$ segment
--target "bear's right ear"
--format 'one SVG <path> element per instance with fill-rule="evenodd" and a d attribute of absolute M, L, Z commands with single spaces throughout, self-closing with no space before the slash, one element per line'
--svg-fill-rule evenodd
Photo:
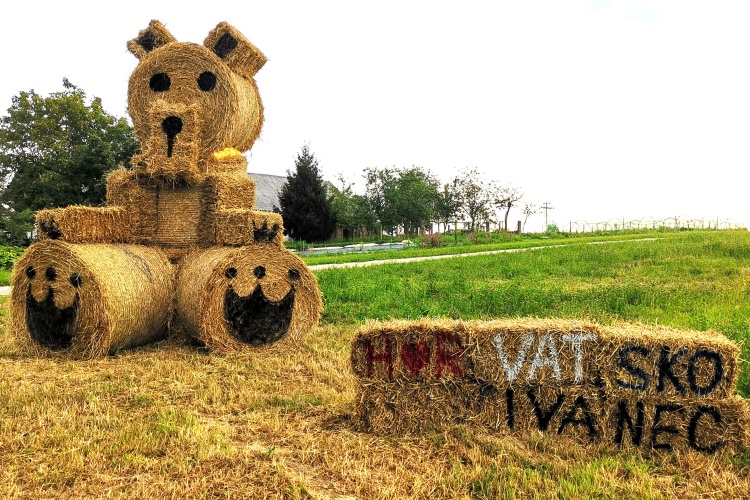
<path fill-rule="evenodd" d="M 151 51 L 168 43 L 177 41 L 166 28 L 163 24 L 156 20 L 152 20 L 147 28 L 140 31 L 137 37 L 127 42 L 128 50 L 132 53 L 140 60 Z"/>
<path fill-rule="evenodd" d="M 264 54 L 240 33 L 237 29 L 225 22 L 221 22 L 208 35 L 204 42 L 204 46 L 225 62 L 233 70 L 246 78 L 252 79 L 265 63 L 267 59 Z"/>

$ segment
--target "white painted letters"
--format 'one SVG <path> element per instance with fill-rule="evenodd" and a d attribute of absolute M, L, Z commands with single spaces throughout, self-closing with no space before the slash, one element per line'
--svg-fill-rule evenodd
<path fill-rule="evenodd" d="M 573 349 L 575 357 L 574 375 L 575 379 L 574 378 L 575 383 L 581 383 L 583 380 L 583 365 L 582 361 L 583 357 L 582 346 L 583 342 L 596 340 L 597 336 L 592 333 L 572 333 L 562 335 L 561 342 L 570 343 Z"/>
<path fill-rule="evenodd" d="M 494 344 L 497 350 L 508 382 L 513 382 L 518 376 L 529 349 L 533 342 L 535 335 L 533 334 L 528 334 L 524 336 L 521 346 L 516 356 L 515 362 L 511 363 L 506 352 L 505 352 L 503 344 L 503 337 L 501 333 L 497 333 L 494 337 Z"/>
<path fill-rule="evenodd" d="M 584 343 L 597 340 L 597 334 L 580 332 L 576 333 L 557 334 L 549 333 L 528 333 L 519 338 L 520 345 L 513 360 L 509 355 L 507 341 L 502 333 L 496 333 L 493 338 L 493 343 L 496 349 L 507 382 L 514 382 L 520 375 L 525 365 L 529 366 L 526 380 L 530 382 L 538 377 L 537 371 L 544 367 L 549 367 L 555 380 L 559 382 L 562 378 L 562 370 L 559 356 L 560 342 L 570 345 L 573 354 L 574 364 L 572 368 L 574 383 L 579 384 L 584 381 L 584 375 L 583 357 Z M 529 364 L 526 361 L 529 353 L 536 341 L 535 353 Z"/>
<path fill-rule="evenodd" d="M 554 378 L 559 381 L 561 378 L 561 372 L 559 364 L 559 359 L 557 346 L 555 341 L 550 333 L 545 333 L 538 341 L 536 354 L 533 358 L 530 371 L 527 380 L 530 381 L 534 379 L 537 369 L 547 365 L 552 368 Z M 547 356 L 543 355 L 545 350 L 547 351 Z"/>

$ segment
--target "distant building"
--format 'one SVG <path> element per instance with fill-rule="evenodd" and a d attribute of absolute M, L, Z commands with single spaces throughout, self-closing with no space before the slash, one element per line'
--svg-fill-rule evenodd
<path fill-rule="evenodd" d="M 263 211 L 273 211 L 275 207 L 280 208 L 279 196 L 283 186 L 287 181 L 287 176 L 282 176 L 266 174 L 252 173 L 248 173 L 248 176 L 253 179 L 256 185 L 255 190 L 255 196 L 256 202 L 255 209 Z"/>

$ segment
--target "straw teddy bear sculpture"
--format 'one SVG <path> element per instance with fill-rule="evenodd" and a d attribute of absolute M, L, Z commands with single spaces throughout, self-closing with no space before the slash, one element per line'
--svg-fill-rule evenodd
<path fill-rule="evenodd" d="M 203 45 L 178 42 L 160 22 L 152 21 L 127 47 L 140 60 L 129 80 L 128 108 L 142 151 L 132 158 L 133 168 L 114 171 L 108 175 L 106 207 L 70 207 L 40 211 L 37 215 L 39 242 L 30 247 L 14 267 L 10 328 L 20 347 L 34 353 L 58 353 L 75 357 L 95 357 L 162 338 L 170 331 L 185 334 L 218 351 L 271 351 L 301 343 L 317 323 L 322 305 L 316 280 L 301 260 L 282 246 L 283 223 L 279 214 L 254 210 L 255 184 L 246 174 L 247 160 L 241 153 L 249 149 L 260 134 L 264 113 L 254 76 L 265 63 L 265 56 L 231 25 L 222 22 L 210 32 Z"/>

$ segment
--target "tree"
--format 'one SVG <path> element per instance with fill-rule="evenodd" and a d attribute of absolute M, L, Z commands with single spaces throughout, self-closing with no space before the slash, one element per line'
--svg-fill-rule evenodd
<path fill-rule="evenodd" d="M 317 160 L 306 144 L 298 154 L 295 163 L 296 171 L 287 171 L 287 181 L 282 187 L 279 199 L 280 206 L 279 210 L 284 220 L 286 231 L 295 239 L 310 242 L 324 241 L 330 238 L 335 228 L 335 221 L 331 197 L 328 193 L 321 176 Z"/>
<path fill-rule="evenodd" d="M 461 170 L 457 179 L 458 190 L 460 201 L 461 212 L 470 219 L 470 230 L 474 230 L 476 221 L 481 219 L 487 216 L 489 205 L 489 199 L 485 184 L 483 177 L 475 167 Z"/>
<path fill-rule="evenodd" d="M 405 169 L 389 168 L 369 168 L 365 170 L 366 188 L 365 196 L 372 211 L 380 222 L 382 228 L 393 234 L 400 225 L 403 229 L 406 235 L 412 235 L 429 225 L 432 218 L 439 183 L 431 174 L 420 167 L 413 166 Z"/>
<path fill-rule="evenodd" d="M 490 201 L 493 206 L 500 211 L 504 210 L 504 225 L 503 227 L 507 232 L 508 228 L 508 223 L 509 213 L 511 209 L 525 195 L 519 188 L 507 185 L 501 185 L 493 183 L 490 189 Z"/>
<path fill-rule="evenodd" d="M 398 171 L 395 189 L 395 209 L 397 222 L 402 226 L 407 236 L 412 236 L 430 225 L 434 212 L 434 208 L 438 194 L 439 183 L 434 176 L 420 167 L 414 166 Z"/>
<path fill-rule="evenodd" d="M 523 226 L 522 227 L 525 233 L 525 226 L 528 219 L 532 215 L 538 214 L 538 209 L 535 204 L 524 203 L 524 208 L 523 206 L 522 212 L 524 216 Z"/>
<path fill-rule="evenodd" d="M 455 220 L 461 208 L 461 202 L 459 188 L 459 182 L 458 178 L 454 178 L 451 182 L 443 185 L 443 189 L 437 193 L 434 212 L 439 227 L 440 222 L 443 222 L 445 231 L 450 220 Z"/>
<path fill-rule="evenodd" d="M 13 97 L 11 106 L 0 120 L 0 177 L 2 184 L 0 200 L 7 210 L 6 214 L 19 214 L 25 210 L 36 210 L 77 204 L 86 205 L 102 205 L 105 198 L 105 178 L 107 172 L 121 165 L 128 164 L 130 158 L 139 148 L 128 123 L 105 112 L 100 99 L 94 98 L 89 102 L 84 91 L 64 79 L 62 91 L 53 93 L 47 97 L 40 96 L 32 90 Z"/>
<path fill-rule="evenodd" d="M 338 189 L 334 187 L 332 198 L 332 207 L 336 221 L 344 230 L 344 237 L 348 239 L 353 236 L 357 236 L 377 230 L 378 222 L 374 213 L 371 212 L 364 197 L 360 195 L 353 194 L 352 184 L 346 182 L 342 175 L 339 175 L 339 182 L 341 182 L 342 188 Z"/>
<path fill-rule="evenodd" d="M 395 196 L 397 173 L 395 169 L 383 168 L 366 168 L 363 174 L 366 180 L 365 197 L 368 206 L 371 212 L 374 213 L 380 224 L 380 235 L 385 230 L 392 235 L 397 225 L 396 206 Z"/>

